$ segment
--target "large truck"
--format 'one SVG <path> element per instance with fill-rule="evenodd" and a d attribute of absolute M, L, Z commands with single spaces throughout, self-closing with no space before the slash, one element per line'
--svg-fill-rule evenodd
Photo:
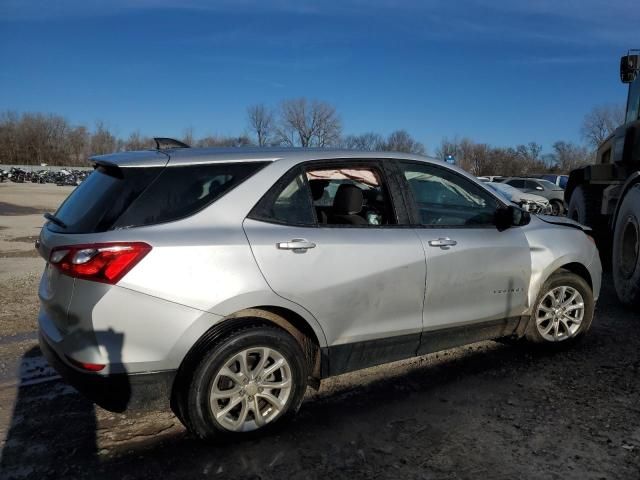
<path fill-rule="evenodd" d="M 620 61 L 620 79 L 628 88 L 625 122 L 598 147 L 595 164 L 574 170 L 570 174 L 565 191 L 565 200 L 568 205 L 568 216 L 573 219 L 592 228 L 605 264 L 610 264 L 616 292 L 621 302 L 635 308 L 640 308 L 640 50 L 630 50 Z"/>

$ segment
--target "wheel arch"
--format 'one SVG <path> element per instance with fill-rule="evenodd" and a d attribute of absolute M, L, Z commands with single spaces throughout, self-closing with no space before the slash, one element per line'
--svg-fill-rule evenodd
<path fill-rule="evenodd" d="M 304 317 L 292 310 L 284 307 L 278 306 L 266 305 L 243 309 L 228 316 L 222 321 L 242 321 L 248 319 L 258 319 L 280 327 L 292 336 L 299 342 L 308 362 L 310 376 L 314 383 L 320 379 L 321 367 L 321 348 L 323 344 L 312 326 Z"/>
<path fill-rule="evenodd" d="M 611 232 L 615 232 L 616 223 L 618 219 L 618 215 L 623 202 L 626 195 L 635 185 L 640 185 L 640 171 L 636 171 L 628 178 L 623 186 L 622 191 L 618 200 L 616 204 L 615 212 L 611 219 L 610 224 Z"/>
<path fill-rule="evenodd" d="M 552 265 L 548 265 L 544 270 L 537 275 L 533 285 L 529 292 L 529 302 L 530 308 L 534 308 L 538 296 L 545 283 L 555 274 L 559 272 L 566 271 L 573 273 L 584 279 L 592 290 L 600 288 L 595 284 L 591 274 L 587 266 L 574 256 L 566 256 L 557 260 Z"/>
<path fill-rule="evenodd" d="M 311 324 L 297 312 L 280 306 L 262 305 L 239 310 L 222 318 L 203 332 L 188 350 L 181 361 L 172 390 L 175 394 L 176 389 L 184 385 L 194 368 L 203 356 L 214 344 L 234 331 L 242 328 L 265 325 L 275 326 L 285 331 L 298 341 L 305 356 L 309 370 L 308 384 L 313 387 L 318 388 L 321 370 L 323 338 L 319 338 Z"/>
<path fill-rule="evenodd" d="M 585 280 L 591 289 L 593 289 L 593 281 L 591 275 L 589 271 L 583 264 L 576 262 L 572 262 L 561 266 L 551 273 L 547 279 L 556 273 L 563 270 L 568 271 L 577 275 Z"/>

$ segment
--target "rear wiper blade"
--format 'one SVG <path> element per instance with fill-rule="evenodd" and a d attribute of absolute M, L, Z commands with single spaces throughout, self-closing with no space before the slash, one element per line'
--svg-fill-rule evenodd
<path fill-rule="evenodd" d="M 43 217 L 62 228 L 66 229 L 67 225 L 61 220 L 53 214 L 46 212 Z"/>

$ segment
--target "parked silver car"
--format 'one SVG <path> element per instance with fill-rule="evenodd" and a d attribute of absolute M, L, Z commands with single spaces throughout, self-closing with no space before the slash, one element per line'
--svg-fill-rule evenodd
<path fill-rule="evenodd" d="M 496 182 L 484 182 L 484 184 L 502 196 L 507 200 L 519 206 L 530 213 L 553 214 L 552 208 L 549 202 L 546 198 L 536 195 L 528 193 L 525 193 L 510 185 Z"/>
<path fill-rule="evenodd" d="M 96 170 L 73 192 L 43 228 L 36 246 L 47 262 L 40 286 L 39 332 L 42 351 L 63 377 L 103 407 L 116 411 L 166 400 L 190 431 L 204 439 L 270 428 L 298 410 L 307 386 L 317 387 L 322 378 L 482 340 L 511 338 L 559 348 L 570 344 L 588 332 L 601 283 L 601 267 L 596 247 L 583 226 L 566 219 L 533 216 L 508 203 L 464 171 L 439 161 L 407 154 L 315 150 L 183 149 L 121 153 L 92 158 Z"/>
<path fill-rule="evenodd" d="M 530 193 L 538 195 L 548 199 L 551 206 L 553 215 L 562 215 L 566 213 L 567 209 L 564 199 L 564 190 L 555 184 L 543 179 L 533 178 L 520 178 L 515 177 L 504 180 L 504 183 L 520 190 L 526 193 Z"/>

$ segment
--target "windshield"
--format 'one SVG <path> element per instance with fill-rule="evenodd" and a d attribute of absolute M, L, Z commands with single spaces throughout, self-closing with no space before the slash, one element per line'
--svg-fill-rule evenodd
<path fill-rule="evenodd" d="M 626 116 L 626 123 L 632 122 L 640 119 L 640 74 L 629 86 L 629 89 L 627 105 Z"/>

